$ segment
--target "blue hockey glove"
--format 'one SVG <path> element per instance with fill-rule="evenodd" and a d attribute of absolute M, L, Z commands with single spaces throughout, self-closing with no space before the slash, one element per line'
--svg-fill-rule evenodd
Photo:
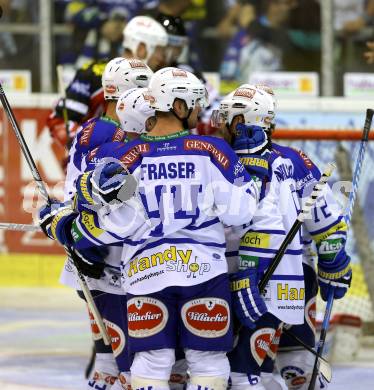
<path fill-rule="evenodd" d="M 247 126 L 243 124 L 238 124 L 236 128 L 237 130 L 232 147 L 235 151 L 243 164 L 251 175 L 256 177 L 261 180 L 268 175 L 269 167 L 268 161 L 271 154 L 267 148 L 268 144 L 268 140 L 266 132 L 260 126 Z"/>
<path fill-rule="evenodd" d="M 124 169 L 122 165 L 110 159 L 111 161 L 107 163 L 104 161 L 92 171 L 84 173 L 83 175 L 79 176 L 76 183 L 77 195 L 76 199 L 79 204 L 97 205 L 100 204 L 114 204 L 127 201 L 133 196 L 137 188 L 137 182 L 135 178 Z"/>
<path fill-rule="evenodd" d="M 352 272 L 350 264 L 350 258 L 347 254 L 344 247 L 345 240 L 338 238 L 330 238 L 322 241 L 317 245 L 318 253 L 318 284 L 319 282 L 321 296 L 324 301 L 327 301 L 330 287 L 334 286 L 334 299 L 339 299 L 343 297 L 350 287 L 352 276 Z"/>
<path fill-rule="evenodd" d="M 103 274 L 103 271 L 106 265 L 105 261 L 104 261 L 109 252 L 108 248 L 104 246 L 98 247 L 93 247 L 85 249 L 80 249 L 79 251 L 75 249 L 70 251 L 70 255 L 74 264 L 80 272 L 84 275 L 94 279 L 100 279 Z"/>
<path fill-rule="evenodd" d="M 54 240 L 58 240 L 63 246 L 71 242 L 70 228 L 73 221 L 78 214 L 74 211 L 69 204 L 63 203 L 56 200 L 52 200 L 50 204 L 47 204 L 41 207 L 39 211 L 39 224 L 42 230 L 46 236 Z"/>
<path fill-rule="evenodd" d="M 237 273 L 230 275 L 232 298 L 232 303 L 234 311 L 241 324 L 249 328 L 255 328 L 255 322 L 263 315 L 267 312 L 267 307 L 258 289 L 257 270 L 252 268 L 247 268 L 247 269 L 239 271 Z"/>
<path fill-rule="evenodd" d="M 237 154 L 261 154 L 265 150 L 269 143 L 267 135 L 263 128 L 259 126 L 248 126 L 244 124 L 240 123 L 236 127 L 236 133 L 232 145 L 233 148 Z"/>

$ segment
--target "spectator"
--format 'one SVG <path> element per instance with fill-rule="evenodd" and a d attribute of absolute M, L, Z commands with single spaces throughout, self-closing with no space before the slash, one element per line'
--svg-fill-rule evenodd
<path fill-rule="evenodd" d="M 125 26 L 126 22 L 138 13 L 144 8 L 156 5 L 159 2 L 154 0 L 149 1 L 145 0 L 73 0 L 67 6 L 65 16 L 65 20 L 73 24 L 75 31 L 74 33 L 75 41 L 78 45 L 75 49 L 76 53 L 79 53 L 74 65 L 79 68 L 88 62 L 105 58 L 109 58 L 116 57 L 119 53 L 121 47 L 122 37 L 122 32 Z M 80 42 L 84 42 L 83 47 L 80 47 Z"/>
<path fill-rule="evenodd" d="M 286 70 L 293 71 L 319 71 L 320 67 L 321 47 L 321 21 L 320 4 L 319 0 L 299 0 L 297 5 L 290 13 L 288 28 L 288 34 L 291 44 L 291 50 L 290 55 L 285 56 L 283 60 L 283 65 Z"/>
<path fill-rule="evenodd" d="M 373 22 L 374 10 L 374 0 L 334 0 L 334 28 L 336 32 L 346 35 L 359 33 L 364 27 Z"/>
<path fill-rule="evenodd" d="M 283 53 L 289 50 L 290 44 L 285 25 L 289 18 L 290 12 L 295 6 L 295 0 L 265 0 L 263 4 L 262 10 L 256 20 L 251 22 L 249 17 L 245 17 L 244 12 L 241 12 L 241 17 L 239 20 L 240 28 L 230 43 L 225 56 L 221 69 L 221 74 L 223 79 L 245 83 L 249 81 L 250 74 L 256 71 L 266 71 L 279 70 L 283 68 Z"/>

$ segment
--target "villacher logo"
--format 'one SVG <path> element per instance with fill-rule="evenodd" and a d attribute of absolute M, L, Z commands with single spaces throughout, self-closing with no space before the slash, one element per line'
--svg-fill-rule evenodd
<path fill-rule="evenodd" d="M 227 333 L 230 325 L 230 313 L 228 304 L 225 300 L 213 297 L 211 298 L 201 298 L 190 301 L 183 305 L 182 310 L 181 309 L 183 323 L 190 332 L 198 336 L 208 338 L 215 338 L 223 336 Z"/>
<path fill-rule="evenodd" d="M 166 306 L 160 301 L 151 297 L 139 297 L 130 299 L 127 303 L 128 311 L 128 327 L 129 335 L 136 338 L 147 337 L 157 334 L 164 329 L 168 320 L 168 311 Z"/>

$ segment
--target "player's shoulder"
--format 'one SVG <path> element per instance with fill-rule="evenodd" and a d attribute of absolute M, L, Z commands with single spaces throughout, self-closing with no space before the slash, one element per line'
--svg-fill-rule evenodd
<path fill-rule="evenodd" d="M 106 117 L 95 117 L 90 119 L 82 125 L 81 129 L 78 134 L 78 145 L 81 147 L 88 146 L 97 146 L 103 143 L 112 141 L 117 142 L 121 142 L 126 138 L 126 134 L 123 130 L 118 123 Z"/>
<path fill-rule="evenodd" d="M 319 179 L 320 175 L 321 175 L 319 169 L 307 155 L 306 153 L 298 149 L 289 146 L 285 146 L 273 143 L 273 154 L 280 156 L 280 161 L 278 158 L 278 164 L 283 164 L 283 161 L 287 161 L 292 164 L 292 168 L 289 168 L 289 175 L 293 174 L 292 175 L 294 179 L 299 180 L 303 180 L 305 181 L 308 177 L 310 180 Z"/>
<path fill-rule="evenodd" d="M 287 158 L 291 160 L 294 164 L 302 167 L 304 166 L 308 169 L 310 170 L 316 167 L 312 160 L 308 157 L 306 153 L 299 149 L 288 146 L 281 145 L 274 143 L 273 144 L 273 149 L 274 153 L 284 158 Z"/>

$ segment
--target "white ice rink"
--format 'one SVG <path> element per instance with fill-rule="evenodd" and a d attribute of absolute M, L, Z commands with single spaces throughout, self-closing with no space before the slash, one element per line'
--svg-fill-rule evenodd
<path fill-rule="evenodd" d="M 68 290 L 62 289 L 0 289 L 0 390 L 58 390 L 62 389 L 77 390 L 85 390 L 85 381 L 83 375 L 91 349 L 91 342 L 89 332 L 89 326 L 84 306 L 76 295 Z M 369 349 L 364 349 L 355 362 L 344 365 L 335 366 L 333 372 L 333 380 L 328 390 L 374 390 L 374 345 Z"/>

